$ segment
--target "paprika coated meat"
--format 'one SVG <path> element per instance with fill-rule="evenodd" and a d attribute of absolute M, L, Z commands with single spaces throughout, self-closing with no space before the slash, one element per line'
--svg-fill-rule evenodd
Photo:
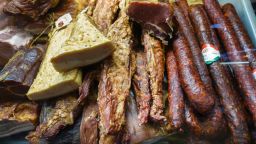
<path fill-rule="evenodd" d="M 204 0 L 204 5 L 209 16 L 212 22 L 221 26 L 221 28 L 218 28 L 217 31 L 220 37 L 223 42 L 226 52 L 227 50 L 229 60 L 233 62 L 247 62 L 248 60 L 245 54 L 240 52 L 243 51 L 243 50 L 240 45 L 235 33 L 231 25 L 227 19 L 224 16 L 221 10 L 220 4 L 215 0 Z M 235 77 L 238 83 L 240 89 L 244 96 L 245 102 L 245 104 L 251 113 L 253 117 L 254 125 L 256 124 L 256 82 L 254 79 L 253 75 L 252 75 L 250 66 L 245 64 L 233 64 L 231 66 L 235 74 Z"/>
<path fill-rule="evenodd" d="M 192 55 L 187 42 L 183 35 L 179 34 L 178 38 L 174 40 L 173 44 L 174 54 L 177 60 L 178 67 L 179 71 L 179 75 L 182 87 L 184 90 L 186 94 L 191 105 L 198 111 L 202 113 L 204 113 L 208 112 L 212 110 L 214 104 L 214 100 L 213 97 L 209 96 L 209 93 L 203 83 L 193 62 Z"/>
<path fill-rule="evenodd" d="M 207 95 L 203 96 L 208 100 L 207 102 L 210 102 L 204 105 L 207 107 L 204 107 L 204 109 L 197 108 L 201 106 L 196 105 L 192 105 L 199 113 L 204 114 L 210 111 L 214 104 L 214 97 L 215 93 L 213 88 L 212 81 L 209 74 L 206 64 L 204 62 L 199 45 L 195 36 L 193 28 L 190 21 L 186 17 L 183 13 L 182 9 L 176 4 L 175 3 L 173 4 L 174 10 L 174 15 L 179 25 L 179 33 L 181 33 L 183 35 L 189 49 L 190 49 L 189 52 L 192 53 L 191 57 L 189 57 L 193 62 L 194 65 L 192 65 L 195 73 L 199 73 L 199 75 L 198 80 L 202 81 L 202 84 L 207 92 Z M 189 101 L 191 100 L 190 98 Z"/>
<path fill-rule="evenodd" d="M 240 103 L 239 99 L 239 95 L 237 91 L 235 90 L 231 80 L 224 66 L 220 64 L 220 60 L 217 61 L 212 63 L 209 67 L 211 75 L 215 83 L 217 92 L 220 97 L 220 101 L 224 109 L 224 114 L 226 117 L 229 127 L 230 131 L 232 135 L 232 139 L 234 143 L 248 143 L 250 139 L 249 138 L 249 134 L 244 113 L 244 110 Z M 201 47 L 205 44 L 210 44 L 215 47 L 219 48 L 218 46 L 219 42 L 216 43 L 216 37 L 214 38 L 212 34 L 215 30 L 211 29 L 211 25 L 209 22 L 208 17 L 204 9 L 203 5 L 195 5 L 190 8 L 190 17 L 197 34 Z"/>
<path fill-rule="evenodd" d="M 199 113 L 204 114 L 210 111 L 212 106 L 214 105 L 214 101 L 213 99 L 216 95 L 214 90 L 213 87 L 211 78 L 206 65 L 204 62 L 203 57 L 201 53 L 201 50 L 197 41 L 192 25 L 190 21 L 183 13 L 181 8 L 176 4 L 173 5 L 174 9 L 174 15 L 179 25 L 179 30 L 184 36 L 190 49 L 191 54 L 192 52 L 191 59 L 195 65 L 194 66 L 196 67 L 196 71 L 199 73 L 199 77 L 202 81 L 207 93 L 206 99 L 208 99 L 210 103 L 209 103 L 208 107 L 209 105 L 208 110 L 206 107 L 205 111 L 201 111 L 199 110 L 195 107 Z"/>
<path fill-rule="evenodd" d="M 236 11 L 236 10 L 232 4 L 228 3 L 229 4 L 226 4 L 222 7 L 224 15 L 228 20 L 232 26 L 232 27 L 234 30 L 239 41 L 241 46 L 246 53 L 249 61 L 251 64 L 251 68 L 252 66 L 253 70 L 256 70 L 256 54 L 255 50 L 256 50 L 247 32 Z"/>
<path fill-rule="evenodd" d="M 184 96 L 179 79 L 178 73 L 178 69 L 176 59 L 174 55 L 173 50 L 169 48 L 167 51 L 166 58 L 167 80 L 168 78 L 168 113 L 168 118 L 171 128 L 172 131 L 176 131 L 181 129 L 183 127 L 184 123 Z"/>

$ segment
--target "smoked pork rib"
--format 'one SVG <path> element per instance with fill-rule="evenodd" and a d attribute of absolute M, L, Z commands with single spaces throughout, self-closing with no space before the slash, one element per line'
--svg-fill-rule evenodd
<path fill-rule="evenodd" d="M 107 34 L 109 28 L 114 21 L 115 17 L 116 17 L 119 6 L 120 0 L 98 0 L 96 4 L 95 8 L 93 12 L 93 19 L 96 24 L 101 31 L 105 34 Z"/>
<path fill-rule="evenodd" d="M 100 126 L 103 133 L 118 133 L 121 129 L 125 122 L 125 105 L 126 99 L 129 94 L 131 80 L 130 65 L 130 56 L 132 44 L 133 41 L 132 30 L 130 25 L 128 16 L 123 12 L 116 22 L 111 26 L 109 31 L 108 36 L 114 43 L 115 49 L 113 55 L 109 59 L 105 61 L 101 75 L 100 79 L 99 88 L 98 101 L 100 117 L 101 121 L 100 122 Z"/>
<path fill-rule="evenodd" d="M 133 76 L 132 82 L 133 88 L 135 92 L 137 105 L 138 109 L 138 118 L 140 122 L 140 124 L 144 124 L 148 122 L 148 118 L 150 110 L 150 105 L 151 95 L 150 90 L 149 79 L 147 71 L 147 65 L 146 56 L 145 52 L 141 51 L 136 51 L 135 54 L 135 72 Z"/>
<path fill-rule="evenodd" d="M 163 115 L 164 104 L 163 103 L 163 91 L 162 91 L 164 75 L 164 65 L 165 67 L 164 60 L 164 52 L 163 47 L 160 41 L 146 33 L 144 33 L 143 36 L 143 41 L 145 49 L 147 62 L 147 67 L 149 76 L 151 93 L 153 101 L 150 112 L 150 116 L 154 121 L 158 121 L 165 120 L 165 118 Z"/>

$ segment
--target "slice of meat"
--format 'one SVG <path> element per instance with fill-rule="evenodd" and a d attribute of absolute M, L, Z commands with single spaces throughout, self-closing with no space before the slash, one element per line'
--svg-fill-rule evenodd
<path fill-rule="evenodd" d="M 113 55 L 109 59 L 104 62 L 99 84 L 99 88 L 98 101 L 100 117 L 100 125 L 101 133 L 106 134 L 111 134 L 120 132 L 125 122 L 125 105 L 127 97 L 129 93 L 131 83 L 130 62 L 130 56 L 133 40 L 132 30 L 130 25 L 128 17 L 123 11 L 121 15 L 117 20 L 110 28 L 108 36 L 114 43 L 115 49 Z"/>
<path fill-rule="evenodd" d="M 132 82 L 134 91 L 135 91 L 136 99 L 138 110 L 138 118 L 140 122 L 140 124 L 144 124 L 148 122 L 148 118 L 150 110 L 150 103 L 151 97 L 149 81 L 149 77 L 147 71 L 147 63 L 146 56 L 145 52 L 141 51 L 136 51 L 135 58 L 136 56 L 135 61 L 136 65 L 135 68 L 135 72 L 133 76 Z"/>
<path fill-rule="evenodd" d="M 164 76 L 164 68 L 165 64 L 164 59 L 164 51 L 163 46 L 160 41 L 146 33 L 144 33 L 142 37 L 144 46 L 145 48 L 147 63 L 147 67 L 149 75 L 151 93 L 153 101 L 151 107 L 150 113 L 150 117 L 155 121 L 162 121 L 166 119 L 163 115 L 164 104 L 163 99 L 163 89 L 162 91 Z"/>
<path fill-rule="evenodd" d="M 35 77 L 39 69 L 39 67 L 41 63 L 46 51 L 46 47 L 43 45 L 37 45 L 32 48 L 26 48 L 19 51 L 18 51 L 6 65 L 3 69 L 0 74 L 0 93 L 4 96 L 17 96 L 24 97 L 28 90 L 32 84 Z"/>
<path fill-rule="evenodd" d="M 92 16 L 95 23 L 101 31 L 105 34 L 107 34 L 109 28 L 114 21 L 116 17 L 119 6 L 120 0 L 98 0 L 94 10 L 93 12 L 93 16 Z"/>
<path fill-rule="evenodd" d="M 168 40 L 171 36 L 172 38 L 172 31 L 171 24 L 169 21 L 171 18 L 171 12 L 169 4 L 160 2 L 136 1 L 134 1 L 129 3 L 129 7 L 128 8 L 127 13 L 131 19 L 139 23 L 143 27 L 145 31 L 155 36 L 160 39 L 166 44 L 169 43 L 165 40 Z"/>

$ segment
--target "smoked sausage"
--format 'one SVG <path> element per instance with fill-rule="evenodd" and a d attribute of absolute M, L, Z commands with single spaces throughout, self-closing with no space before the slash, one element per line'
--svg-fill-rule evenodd
<path fill-rule="evenodd" d="M 208 92 L 206 96 L 209 101 L 207 102 L 211 102 L 212 105 L 209 105 L 208 110 L 212 110 L 211 109 L 214 104 L 214 100 L 213 99 L 215 95 L 215 92 L 213 88 L 212 81 L 210 77 L 210 75 L 206 65 L 204 62 L 199 45 L 195 35 L 194 32 L 191 22 L 186 17 L 183 13 L 182 9 L 176 4 L 174 2 L 173 6 L 174 10 L 174 15 L 179 26 L 179 32 L 183 34 L 186 40 L 192 54 L 191 61 L 192 59 L 195 67 L 196 67 L 195 72 L 196 70 L 198 74 L 199 72 L 199 78 L 203 83 L 203 84 L 205 87 L 207 92 Z M 199 113 L 204 114 L 208 111 L 207 110 L 204 112 L 201 111 L 194 107 Z"/>
<path fill-rule="evenodd" d="M 248 127 L 246 123 L 246 118 L 244 110 L 240 103 L 239 98 L 239 94 L 234 88 L 234 86 L 224 66 L 220 64 L 220 59 L 209 65 L 210 72 L 215 84 L 217 92 L 220 98 L 220 101 L 224 110 L 224 114 L 227 120 L 231 134 L 232 134 L 232 139 L 234 143 L 249 143 L 250 138 L 249 137 Z M 207 44 L 211 45 L 216 48 L 219 48 L 219 42 L 216 43 L 216 36 L 214 39 L 212 33 L 216 33 L 212 28 L 211 30 L 211 25 L 204 9 L 203 5 L 195 5 L 190 8 L 190 17 L 193 23 L 194 28 L 196 32 L 202 49 L 203 45 Z"/>
<path fill-rule="evenodd" d="M 205 86 L 200 78 L 200 76 L 195 66 L 194 65 L 193 58 L 187 42 L 183 35 L 179 33 L 178 38 L 174 40 L 172 44 L 173 44 L 174 54 L 177 60 L 178 67 L 179 71 L 179 75 L 182 87 L 184 90 L 187 96 L 190 103 L 198 112 L 202 113 L 206 113 L 212 110 L 212 108 L 214 104 L 214 99 L 211 95 L 210 97 L 208 92 Z"/>
<path fill-rule="evenodd" d="M 174 131 L 181 130 L 184 124 L 184 97 L 183 92 L 179 79 L 177 64 L 176 59 L 174 55 L 173 51 L 170 47 L 167 51 L 166 56 L 166 67 L 167 71 L 168 89 L 168 120 L 171 127 L 171 130 Z"/>
<path fill-rule="evenodd" d="M 222 7 L 224 15 L 228 20 L 232 26 L 238 39 L 241 46 L 247 55 L 249 61 L 253 70 L 256 70 L 256 55 L 255 48 L 247 32 L 236 11 L 236 10 L 232 4 L 228 3 L 229 4 L 226 4 Z"/>
<path fill-rule="evenodd" d="M 224 45 L 225 50 L 227 51 L 229 60 L 233 62 L 247 62 L 248 60 L 245 54 L 240 52 L 243 51 L 243 50 L 240 45 L 235 33 L 234 30 L 229 22 L 224 16 L 222 12 L 220 4 L 215 0 L 204 0 L 204 5 L 209 16 L 212 22 L 221 26 L 221 28 L 218 28 L 217 31 Z M 249 65 L 243 64 L 233 64 L 231 66 L 233 70 L 240 89 L 244 96 L 245 102 L 247 107 L 251 113 L 253 117 L 254 125 L 256 125 L 256 82 L 251 72 L 251 68 Z"/>

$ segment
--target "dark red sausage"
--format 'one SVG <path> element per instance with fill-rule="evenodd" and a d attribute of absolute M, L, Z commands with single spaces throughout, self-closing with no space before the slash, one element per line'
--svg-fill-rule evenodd
<path fill-rule="evenodd" d="M 169 49 L 167 50 L 166 59 L 167 78 L 168 80 L 168 106 L 169 116 L 168 114 L 169 121 L 171 128 L 172 131 L 176 131 L 181 129 L 183 127 L 184 123 L 184 97 L 183 93 L 179 79 L 178 70 L 176 59 L 174 55 L 173 50 Z"/>
<path fill-rule="evenodd" d="M 221 26 L 221 28 L 218 28 L 217 31 L 223 43 L 228 54 L 229 60 L 233 62 L 241 62 L 248 61 L 245 54 L 240 52 L 244 49 L 242 49 L 239 43 L 239 41 L 231 25 L 228 21 L 224 16 L 221 10 L 220 4 L 215 0 L 204 0 L 204 5 L 212 22 Z M 256 124 L 256 82 L 251 72 L 251 69 L 249 65 L 241 64 L 235 64 L 231 65 L 231 66 L 234 71 L 235 77 L 238 81 L 239 87 L 244 96 L 247 108 L 248 108 L 253 116 L 254 124 Z"/>
<path fill-rule="evenodd" d="M 193 58 L 191 52 L 189 48 L 186 40 L 182 34 L 179 34 L 178 38 L 174 40 L 173 44 L 174 54 L 177 60 L 178 67 L 181 84 L 191 104 L 197 111 L 201 113 L 206 113 L 213 109 L 212 108 L 214 104 L 214 100 L 212 96 L 209 95 L 209 93 L 204 85 L 196 68 L 194 65 Z"/>
<path fill-rule="evenodd" d="M 140 122 L 140 124 L 144 124 L 148 122 L 148 118 L 150 110 L 150 102 L 151 98 L 149 81 L 149 77 L 147 71 L 147 63 L 146 56 L 145 52 L 141 51 L 137 51 L 135 55 L 135 64 L 136 64 L 135 68 L 135 72 L 133 76 L 132 82 L 134 91 L 135 91 L 137 105 L 138 107 L 138 118 Z"/>
<path fill-rule="evenodd" d="M 245 113 L 243 109 L 239 100 L 239 96 L 238 92 L 234 89 L 234 86 L 224 66 L 220 64 L 220 60 L 219 60 L 210 65 L 209 66 L 210 72 L 213 79 L 215 83 L 217 92 L 220 97 L 220 101 L 224 109 L 224 113 L 228 122 L 229 128 L 231 132 L 233 141 L 235 143 L 249 143 L 250 138 L 249 137 L 248 126 L 247 126 Z M 203 5 L 196 5 L 191 7 L 190 12 L 190 17 L 193 23 L 194 28 L 196 31 L 201 47 L 205 44 L 210 44 L 216 47 L 218 46 L 219 42 L 216 43 L 216 36 L 214 39 L 212 33 L 214 33 L 214 30 L 212 29 L 205 11 Z"/>
<path fill-rule="evenodd" d="M 191 59 L 192 59 L 200 76 L 199 77 L 202 81 L 208 92 L 207 98 L 212 102 L 211 108 L 214 104 L 214 99 L 213 101 L 214 93 L 215 93 L 213 88 L 212 81 L 209 74 L 206 64 L 204 62 L 199 45 L 197 40 L 191 23 L 182 12 L 181 8 L 174 3 L 173 5 L 174 9 L 174 15 L 179 25 L 179 30 L 184 36 L 188 43 L 188 45 L 191 50 L 192 55 Z"/>
<path fill-rule="evenodd" d="M 207 116 L 204 120 L 200 120 L 198 119 L 196 114 L 194 113 L 192 108 L 186 102 L 185 107 L 185 116 L 187 125 L 190 130 L 190 132 L 194 135 L 198 137 L 211 138 L 215 138 L 218 136 L 225 135 L 226 131 L 226 122 L 223 115 L 221 110 L 218 104 L 216 102 L 214 109 L 211 113 L 211 114 Z"/>
<path fill-rule="evenodd" d="M 255 71 L 256 69 L 256 63 L 252 63 L 255 62 L 256 62 L 256 54 L 255 50 L 256 50 L 247 32 L 236 11 L 236 10 L 232 4 L 228 3 L 229 4 L 226 4 L 222 7 L 224 15 L 227 18 L 235 32 L 240 44 L 242 48 L 246 53 L 249 61 L 250 61 L 251 65 L 251 66 Z"/>
<path fill-rule="evenodd" d="M 189 21 L 189 6 L 187 2 L 187 0 L 175 0 L 175 1 L 177 4 L 182 10 L 184 14 L 188 21 Z"/>

